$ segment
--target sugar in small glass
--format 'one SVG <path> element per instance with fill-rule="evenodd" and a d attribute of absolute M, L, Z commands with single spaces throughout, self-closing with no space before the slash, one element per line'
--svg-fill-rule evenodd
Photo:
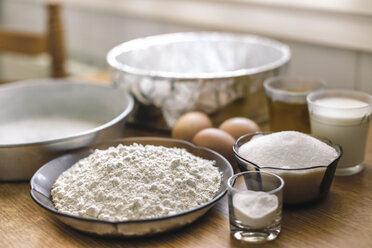
<path fill-rule="evenodd" d="M 272 173 L 253 171 L 248 171 L 233 175 L 228 181 L 228 196 L 229 208 L 230 230 L 231 234 L 235 239 L 251 243 L 261 243 L 273 240 L 278 236 L 281 230 L 282 206 L 282 199 L 284 182 L 282 178 Z"/>

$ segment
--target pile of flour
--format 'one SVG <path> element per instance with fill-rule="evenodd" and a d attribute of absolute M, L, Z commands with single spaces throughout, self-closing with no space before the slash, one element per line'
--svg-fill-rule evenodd
<path fill-rule="evenodd" d="M 215 196 L 220 186 L 221 178 L 220 171 L 214 166 L 215 162 L 195 156 L 184 149 L 159 146 L 133 144 L 128 146 L 120 145 L 116 147 L 111 147 L 106 150 L 96 150 L 89 156 L 80 160 L 69 169 L 60 175 L 53 186 L 51 193 L 55 207 L 58 211 L 69 214 L 112 221 L 119 221 L 157 217 L 174 214 L 197 207 L 211 200 Z"/>

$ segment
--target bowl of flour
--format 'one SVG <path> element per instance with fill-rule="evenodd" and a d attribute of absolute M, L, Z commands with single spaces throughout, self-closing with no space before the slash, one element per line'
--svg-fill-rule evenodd
<path fill-rule="evenodd" d="M 240 171 L 255 171 L 259 170 L 276 174 L 283 178 L 285 182 L 283 197 L 283 202 L 288 205 L 308 203 L 317 200 L 326 196 L 329 191 L 339 159 L 342 155 L 342 148 L 328 140 L 314 137 L 297 131 L 284 131 L 280 132 L 259 132 L 245 135 L 239 138 L 233 146 L 233 150 L 239 165 Z"/>
<path fill-rule="evenodd" d="M 132 110 L 134 105 L 134 100 L 127 92 L 107 86 L 64 79 L 59 80 L 53 79 L 39 79 L 5 84 L 0 86 L 0 103 L 2 107 L 0 111 L 0 181 L 25 180 L 30 179 L 37 169 L 46 162 L 67 152 L 105 141 L 122 137 L 126 118 Z"/>
<path fill-rule="evenodd" d="M 226 159 L 217 153 L 207 148 L 195 146 L 189 142 L 165 138 L 143 137 L 141 138 L 128 138 L 109 142 L 86 150 L 65 155 L 49 162 L 39 169 L 31 179 L 31 195 L 35 202 L 52 213 L 61 221 L 74 228 L 81 231 L 104 236 L 126 236 L 124 237 L 151 235 L 179 228 L 191 223 L 207 212 L 211 208 L 223 197 L 227 189 L 227 180 L 233 173 L 232 167 Z"/>

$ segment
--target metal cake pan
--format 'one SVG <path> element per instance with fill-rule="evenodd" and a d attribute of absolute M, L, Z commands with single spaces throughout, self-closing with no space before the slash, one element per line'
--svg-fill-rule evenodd
<path fill-rule="evenodd" d="M 124 132 L 124 126 L 126 118 L 132 110 L 134 105 L 134 100 L 126 91 L 103 85 L 66 80 L 44 79 L 40 80 L 31 80 L 5 84 L 0 87 L 0 134 L 0 181 L 29 180 L 37 169 L 50 160 L 69 151 L 86 147 L 97 143 L 122 137 Z"/>

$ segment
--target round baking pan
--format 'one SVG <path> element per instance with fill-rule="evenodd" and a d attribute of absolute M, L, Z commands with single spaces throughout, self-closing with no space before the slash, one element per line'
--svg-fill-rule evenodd
<path fill-rule="evenodd" d="M 124 126 L 126 118 L 133 109 L 134 100 L 126 91 L 103 85 L 66 80 L 43 79 L 18 82 L 6 84 L 0 87 L 0 145 L 0 181 L 28 180 L 38 168 L 48 161 L 69 151 L 86 147 L 97 143 L 122 137 L 124 132 Z"/>

